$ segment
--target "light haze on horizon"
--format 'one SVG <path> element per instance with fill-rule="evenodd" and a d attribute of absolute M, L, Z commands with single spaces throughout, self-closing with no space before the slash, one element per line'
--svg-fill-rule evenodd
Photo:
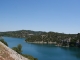
<path fill-rule="evenodd" d="M 26 30 L 41 31 L 48 31 L 46 32 L 50 31 L 64 33 L 69 33 L 71 34 L 80 33 L 80 26 L 79 28 L 80 24 L 80 0 L 0 0 L 0 31 L 10 31 L 23 30 L 21 29 Z"/>

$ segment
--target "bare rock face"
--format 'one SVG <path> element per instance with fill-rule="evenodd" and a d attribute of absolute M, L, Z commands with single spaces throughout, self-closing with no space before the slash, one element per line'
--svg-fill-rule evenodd
<path fill-rule="evenodd" d="M 1 42 L 0 43 L 0 60 L 29 60 L 29 59 L 24 57 L 16 52 L 5 45 Z"/>

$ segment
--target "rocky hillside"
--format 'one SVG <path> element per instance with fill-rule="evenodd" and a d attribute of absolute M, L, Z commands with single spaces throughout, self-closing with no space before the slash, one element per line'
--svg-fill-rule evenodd
<path fill-rule="evenodd" d="M 22 56 L 16 52 L 5 45 L 1 42 L 0 43 L 0 60 L 29 60 L 29 59 Z"/>

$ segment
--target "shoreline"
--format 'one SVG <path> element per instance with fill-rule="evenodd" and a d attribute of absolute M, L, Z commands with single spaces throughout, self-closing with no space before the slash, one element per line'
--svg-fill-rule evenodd
<path fill-rule="evenodd" d="M 55 42 L 45 42 L 39 41 L 37 42 L 26 42 L 29 43 L 40 44 L 58 44 Z"/>
<path fill-rule="evenodd" d="M 53 44 L 58 47 L 70 47 L 68 46 L 63 46 L 59 44 L 56 43 L 58 42 L 47 42 L 49 43 L 45 42 L 28 42 L 26 43 L 37 44 Z"/>

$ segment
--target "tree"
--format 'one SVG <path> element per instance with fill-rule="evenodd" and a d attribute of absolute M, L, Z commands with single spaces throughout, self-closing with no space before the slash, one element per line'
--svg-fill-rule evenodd
<path fill-rule="evenodd" d="M 22 54 L 22 45 L 20 44 L 16 47 L 11 48 L 17 52 L 17 53 Z"/>
<path fill-rule="evenodd" d="M 12 49 L 23 56 L 29 59 L 30 60 L 38 60 L 38 59 L 26 54 L 22 54 L 22 45 L 20 44 L 18 44 L 17 47 L 13 47 Z"/>
<path fill-rule="evenodd" d="M 17 47 L 19 55 L 20 54 L 22 53 L 22 45 L 20 43 Z"/>

